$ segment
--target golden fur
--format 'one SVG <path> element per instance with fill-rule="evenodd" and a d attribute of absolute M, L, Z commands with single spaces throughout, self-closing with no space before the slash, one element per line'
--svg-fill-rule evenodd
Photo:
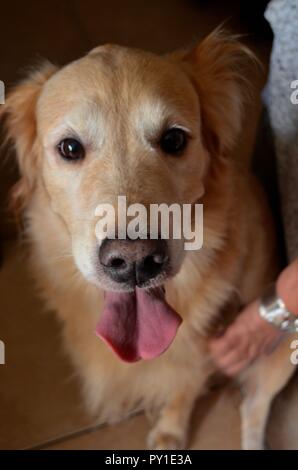
<path fill-rule="evenodd" d="M 50 308 L 54 309 L 62 323 L 64 343 L 82 379 L 85 398 L 90 410 L 109 422 L 121 418 L 134 409 L 159 410 L 158 418 L 149 436 L 148 445 L 155 448 L 175 448 L 185 446 L 190 413 L 195 400 L 204 392 L 208 378 L 214 371 L 207 349 L 207 338 L 210 328 L 220 323 L 224 307 L 236 298 L 244 304 L 258 296 L 275 275 L 273 228 L 262 192 L 251 175 L 241 172 L 230 158 L 231 147 L 239 134 L 247 84 L 241 67 L 251 53 L 234 38 L 215 31 L 196 47 L 160 57 L 145 52 L 109 45 L 96 48 L 83 58 L 59 70 L 47 62 L 12 92 L 3 108 L 9 136 L 15 146 L 21 175 L 13 195 L 15 206 L 25 210 L 27 233 L 32 245 L 32 262 L 37 283 Z M 126 194 L 129 202 L 204 203 L 204 245 L 200 251 L 181 254 L 181 244 L 171 249 L 178 274 L 166 282 L 166 298 L 184 320 L 173 343 L 166 353 L 153 360 L 129 364 L 121 362 L 94 333 L 103 302 L 103 291 L 94 274 L 94 207 L 100 202 L 114 202 L 117 194 Z M 242 442 L 244 448 L 262 448 L 266 420 L 271 400 L 289 379 L 294 368 L 289 361 L 289 350 L 287 341 L 272 355 L 261 359 L 241 377 L 244 393 L 242 412 Z M 191 129 L 192 139 L 185 156 L 173 159 L 162 156 L 144 141 L 166 124 L 178 122 Z M 77 131 L 90 145 L 88 160 L 73 166 L 61 161 L 53 149 L 68 128 Z"/>

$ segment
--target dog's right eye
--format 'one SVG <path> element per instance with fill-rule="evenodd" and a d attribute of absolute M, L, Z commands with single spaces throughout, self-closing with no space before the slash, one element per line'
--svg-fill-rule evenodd
<path fill-rule="evenodd" d="M 59 143 L 57 147 L 58 151 L 62 158 L 66 160 L 73 161 L 81 160 L 84 158 L 85 154 L 85 150 L 83 146 L 78 140 L 70 138 L 68 138 L 63 140 Z"/>

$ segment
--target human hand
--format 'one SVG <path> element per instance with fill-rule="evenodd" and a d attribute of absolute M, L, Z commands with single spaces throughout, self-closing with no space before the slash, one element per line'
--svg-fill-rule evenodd
<path fill-rule="evenodd" d="M 259 301 L 255 301 L 244 308 L 237 318 L 220 337 L 211 339 L 209 343 L 210 351 L 214 361 L 220 370 L 230 377 L 238 374 L 248 366 L 256 359 L 263 354 L 268 354 L 273 351 L 278 344 L 284 333 L 282 332 L 262 318 L 259 314 Z"/>

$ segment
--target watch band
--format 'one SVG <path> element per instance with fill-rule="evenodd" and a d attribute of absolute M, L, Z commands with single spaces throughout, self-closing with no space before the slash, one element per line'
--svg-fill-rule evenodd
<path fill-rule="evenodd" d="M 292 313 L 288 311 L 282 299 L 277 295 L 276 291 L 275 284 L 271 284 L 265 292 L 261 299 L 261 301 L 259 309 L 259 313 L 261 317 L 281 330 L 287 332 L 293 333 L 298 331 L 298 317 Z"/>

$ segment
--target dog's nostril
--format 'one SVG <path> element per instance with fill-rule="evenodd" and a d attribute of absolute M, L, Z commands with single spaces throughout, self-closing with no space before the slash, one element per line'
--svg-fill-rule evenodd
<path fill-rule="evenodd" d="M 150 269 L 155 268 L 157 264 L 154 259 L 154 256 L 147 256 L 144 260 L 143 264 L 145 268 Z"/>
<path fill-rule="evenodd" d="M 163 254 L 155 254 L 152 256 L 154 263 L 159 264 L 163 264 L 165 260 L 165 255 Z"/>
<path fill-rule="evenodd" d="M 161 269 L 162 266 L 164 262 L 165 257 L 161 254 L 156 254 L 154 255 L 150 255 L 146 257 L 143 261 L 143 271 L 147 272 L 149 275 L 149 273 L 154 274 Z"/>
<path fill-rule="evenodd" d="M 108 266 L 115 269 L 119 268 L 123 268 L 126 267 L 126 263 L 124 259 L 118 258 L 112 258 L 108 264 Z"/>
<path fill-rule="evenodd" d="M 141 285 L 145 283 L 151 279 L 159 275 L 163 270 L 166 259 L 166 255 L 162 253 L 155 253 L 146 256 L 142 261 L 136 264 L 136 277 L 137 285 Z"/>

